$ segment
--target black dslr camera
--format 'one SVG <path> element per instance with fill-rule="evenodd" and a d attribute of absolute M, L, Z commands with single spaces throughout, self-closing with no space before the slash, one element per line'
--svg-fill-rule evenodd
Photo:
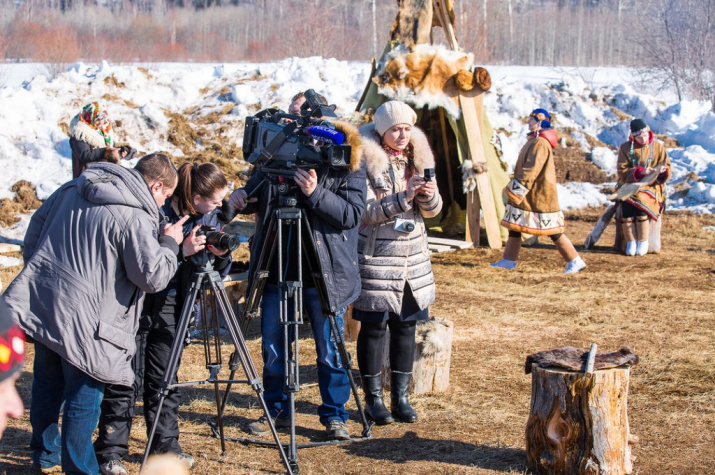
<path fill-rule="evenodd" d="M 351 146 L 343 144 L 345 138 L 343 134 L 336 130 L 334 125 L 321 117 L 337 117 L 333 111 L 334 107 L 329 106 L 314 90 L 310 89 L 304 92 L 306 102 L 302 105 L 300 115 L 287 114 L 277 109 L 266 109 L 253 116 L 247 117 L 244 131 L 243 152 L 246 161 L 258 167 L 266 174 L 276 176 L 293 176 L 296 169 L 314 169 L 324 165 L 339 169 L 346 169 L 350 167 Z"/>
<path fill-rule="evenodd" d="M 201 235 L 206 236 L 206 244 L 212 246 L 221 251 L 227 251 L 225 250 L 233 251 L 239 247 L 239 238 L 236 236 L 221 232 L 217 232 L 215 226 L 203 225 L 197 230 L 196 235 Z"/>

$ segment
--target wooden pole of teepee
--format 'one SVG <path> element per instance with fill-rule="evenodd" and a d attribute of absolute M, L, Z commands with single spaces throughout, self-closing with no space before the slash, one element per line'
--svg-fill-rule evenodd
<path fill-rule="evenodd" d="M 444 156 L 447 173 L 448 185 L 449 190 L 448 191 L 449 195 L 450 203 L 455 203 L 454 194 L 454 182 L 452 173 L 452 169 L 450 165 L 449 142 L 447 136 L 446 124 L 444 115 L 444 111 L 441 107 L 439 110 L 439 118 L 441 130 L 442 141 L 444 145 Z"/>
<path fill-rule="evenodd" d="M 476 190 L 477 196 L 467 196 L 467 234 L 466 239 L 472 241 L 477 248 L 479 241 L 479 228 L 478 223 L 480 206 L 484 220 L 488 243 L 490 248 L 497 249 L 501 248 L 501 236 L 499 228 L 499 219 L 497 215 L 493 194 L 487 171 L 476 174 L 477 185 Z M 483 112 L 481 102 L 477 104 L 474 97 L 470 97 L 460 94 L 459 99 L 460 107 L 463 115 L 469 149 L 469 154 L 473 163 L 486 162 L 479 117 Z M 457 40 L 450 20 L 445 0 L 434 0 L 435 12 L 439 17 L 451 48 L 456 51 L 458 50 Z M 476 235 L 472 234 L 476 227 Z M 477 226 L 473 226 L 476 221 Z"/>

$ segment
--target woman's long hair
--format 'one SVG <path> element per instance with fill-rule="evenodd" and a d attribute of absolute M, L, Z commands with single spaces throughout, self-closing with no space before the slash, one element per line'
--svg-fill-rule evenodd
<path fill-rule="evenodd" d="M 174 195 L 177 201 L 177 205 L 180 215 L 194 215 L 198 214 L 195 209 L 193 203 L 193 195 L 197 194 L 203 198 L 211 197 L 217 191 L 227 187 L 228 185 L 226 178 L 218 167 L 214 163 L 187 162 L 180 166 L 178 173 L 178 183 Z"/>

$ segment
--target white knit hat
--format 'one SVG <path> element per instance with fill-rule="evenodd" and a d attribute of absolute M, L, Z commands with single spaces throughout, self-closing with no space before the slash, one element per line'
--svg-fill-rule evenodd
<path fill-rule="evenodd" d="M 398 124 L 405 124 L 414 125 L 416 121 L 417 116 L 413 109 L 402 101 L 389 101 L 380 106 L 375 113 L 373 118 L 377 132 L 381 136 L 390 128 Z"/>

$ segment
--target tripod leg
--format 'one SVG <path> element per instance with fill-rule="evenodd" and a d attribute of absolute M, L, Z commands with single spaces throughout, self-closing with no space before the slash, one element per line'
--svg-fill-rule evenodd
<path fill-rule="evenodd" d="M 161 382 L 160 397 L 154 421 L 149 434 L 141 468 L 143 468 L 148 458 L 157 426 L 159 421 L 162 407 L 168 392 L 172 387 L 172 381 L 177 371 L 179 362 L 184 349 L 184 335 L 186 334 L 193 312 L 193 304 L 196 300 L 197 296 L 202 284 L 204 274 L 198 273 L 194 273 L 188 295 L 183 304 L 179 320 L 176 326 L 176 335 L 172 343 L 166 368 Z"/>
<path fill-rule="evenodd" d="M 342 362 L 346 370 L 354 399 L 356 403 L 363 427 L 362 437 L 368 438 L 372 437 L 371 431 L 372 423 L 367 420 L 357 389 L 357 387 L 352 372 L 352 359 L 346 348 L 344 339 L 337 322 L 336 314 L 330 313 L 329 318 L 331 330 L 335 339 Z"/>
<path fill-rule="evenodd" d="M 301 320 L 299 312 L 302 312 L 302 289 L 300 281 L 293 283 L 292 291 L 293 307 L 293 315 L 290 319 L 288 313 L 289 306 L 288 303 L 288 297 L 280 299 L 281 315 L 280 319 L 283 326 L 284 346 L 284 353 L 286 360 L 284 367 L 285 376 L 285 386 L 288 397 L 288 402 L 290 417 L 290 440 L 288 456 L 289 460 L 297 467 L 297 447 L 295 427 L 295 393 L 300 390 L 300 384 L 298 342 L 298 325 Z"/>
<path fill-rule="evenodd" d="M 251 386 L 256 393 L 263 411 L 267 418 L 269 427 L 278 448 L 282 460 L 289 473 L 294 474 L 298 474 L 298 469 L 297 464 L 293 464 L 289 461 L 279 437 L 263 396 L 263 387 L 254 364 L 247 347 L 235 315 L 230 305 L 230 302 L 218 274 L 216 274 L 218 281 L 212 281 L 212 286 L 216 294 L 221 314 L 224 318 L 236 351 L 237 356 Z"/>
<path fill-rule="evenodd" d="M 217 422 L 220 436 L 222 455 L 226 456 L 225 438 L 224 434 L 223 417 L 223 407 L 220 394 L 219 388 L 219 384 L 216 380 L 214 383 L 214 389 L 215 397 L 217 408 Z M 214 375 L 215 379 L 218 379 L 218 375 Z M 228 387 L 226 393 L 228 395 Z"/>
<path fill-rule="evenodd" d="M 229 361 L 229 365 L 230 373 L 228 378 L 231 382 L 234 378 L 238 367 L 238 356 L 237 352 L 233 352 L 230 356 Z M 220 407 L 219 412 L 221 416 L 224 412 L 225 408 L 232 385 L 230 381 L 227 385 Z"/>

